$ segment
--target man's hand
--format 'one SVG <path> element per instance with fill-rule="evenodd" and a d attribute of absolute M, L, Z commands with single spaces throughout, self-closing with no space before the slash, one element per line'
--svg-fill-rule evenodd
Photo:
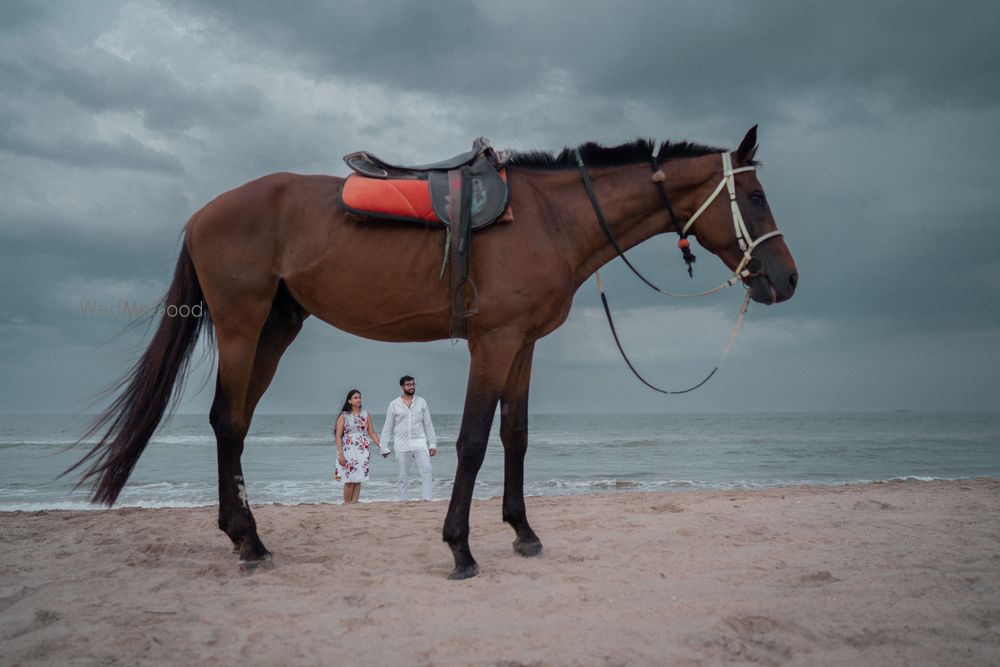
<path fill-rule="evenodd" d="M 433 457 L 436 455 L 436 448 L 430 448 L 429 453 L 430 456 Z"/>

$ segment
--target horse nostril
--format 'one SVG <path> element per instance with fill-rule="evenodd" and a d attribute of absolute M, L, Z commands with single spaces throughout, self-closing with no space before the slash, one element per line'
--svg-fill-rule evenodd
<path fill-rule="evenodd" d="M 792 273 L 789 277 L 789 283 L 792 288 L 795 288 L 797 284 L 798 278 L 798 277 L 797 273 Z"/>

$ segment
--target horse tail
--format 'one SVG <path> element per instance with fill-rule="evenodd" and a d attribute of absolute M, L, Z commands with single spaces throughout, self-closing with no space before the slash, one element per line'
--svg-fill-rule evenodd
<path fill-rule="evenodd" d="M 175 403 L 182 393 L 185 373 L 200 332 L 205 328 L 210 346 L 213 335 L 208 312 L 202 301 L 203 293 L 187 247 L 183 245 L 176 266 L 173 281 L 163 302 L 158 326 L 150 343 L 141 357 L 124 376 L 101 395 L 120 392 L 109 407 L 99 415 L 78 442 L 85 440 L 106 427 L 103 436 L 79 461 L 62 474 L 67 474 L 86 463 L 90 464 L 77 486 L 93 480 L 90 502 L 113 505 L 171 402 Z"/>

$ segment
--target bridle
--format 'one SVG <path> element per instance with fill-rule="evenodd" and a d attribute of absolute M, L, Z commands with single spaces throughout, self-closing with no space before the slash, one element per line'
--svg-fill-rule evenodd
<path fill-rule="evenodd" d="M 652 181 L 657 185 L 671 224 L 680 236 L 678 246 L 682 251 L 690 276 L 695 258 L 691 253 L 687 236 L 694 223 L 725 189 L 728 193 L 735 235 L 743 256 L 733 271 L 733 276 L 717 287 L 700 293 L 680 294 L 661 289 L 646 278 L 629 262 L 606 222 L 597 199 L 585 164 L 578 149 L 574 154 L 585 187 L 599 222 L 612 245 L 618 254 L 635 275 L 655 291 L 669 296 L 687 298 L 706 296 L 731 286 L 747 278 L 762 274 L 762 263 L 752 255 L 755 248 L 767 240 L 782 235 L 777 229 L 753 239 L 742 216 L 736 197 L 735 174 L 756 171 L 754 166 L 733 168 L 730 152 L 721 152 L 722 166 L 722 178 L 712 193 L 682 227 L 677 219 L 666 190 L 664 172 L 660 169 L 655 157 L 650 158 L 654 170 Z M 620 352 L 629 368 L 638 379 L 653 390 L 666 394 L 681 394 L 690 392 L 705 384 L 717 371 L 731 350 L 746 314 L 750 299 L 750 292 L 748 288 L 732 335 L 718 363 L 702 381 L 684 390 L 665 390 L 651 384 L 640 375 L 625 353 L 615 329 L 600 274 L 596 270 L 595 278 L 612 334 Z"/>
<path fill-rule="evenodd" d="M 698 218 L 714 201 L 724 188 L 728 192 L 735 235 L 740 248 L 743 252 L 743 257 L 734 270 L 734 276 L 724 286 L 730 286 L 740 279 L 760 274 L 761 268 L 759 260 L 752 257 L 753 250 L 766 240 L 783 235 L 776 229 L 753 239 L 747 227 L 736 199 L 735 174 L 746 172 L 755 172 L 756 168 L 752 166 L 733 168 L 730 154 L 724 151 L 721 155 L 723 168 L 723 177 L 712 193 L 679 231 L 682 238 L 686 238 L 688 232 Z M 658 182 L 662 188 L 662 180 L 657 181 L 657 176 L 662 174 L 662 171 L 656 171 L 653 177 L 654 182 Z"/>
<path fill-rule="evenodd" d="M 726 151 L 720 154 L 722 161 L 722 178 L 712 193 L 683 226 L 675 214 L 665 187 L 665 175 L 656 162 L 655 157 L 651 158 L 654 171 L 651 179 L 657 186 L 670 220 L 670 224 L 680 237 L 678 245 L 683 252 L 690 276 L 695 258 L 690 252 L 687 236 L 694 223 L 715 200 L 724 188 L 728 192 L 735 236 L 743 255 L 729 279 L 713 289 L 697 293 L 676 293 L 660 288 L 649 280 L 630 263 L 610 229 L 603 215 L 585 164 L 578 150 L 574 154 L 587 192 L 599 222 L 613 247 L 632 272 L 653 290 L 672 297 L 689 298 L 706 296 L 731 286 L 747 278 L 760 275 L 762 267 L 757 259 L 752 256 L 754 249 L 767 240 L 782 235 L 778 229 L 766 233 L 754 239 L 749 232 L 736 199 L 735 174 L 756 171 L 754 166 L 733 168 L 730 154 Z"/>

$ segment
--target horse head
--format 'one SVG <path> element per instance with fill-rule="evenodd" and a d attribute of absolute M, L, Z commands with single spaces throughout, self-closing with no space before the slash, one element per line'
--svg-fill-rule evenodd
<path fill-rule="evenodd" d="M 777 227 L 762 186 L 756 176 L 757 126 L 747 132 L 736 152 L 722 154 L 722 169 L 721 180 L 699 210 L 690 217 L 684 232 L 694 234 L 701 245 L 716 255 L 741 278 L 750 291 L 751 298 L 759 303 L 771 304 L 787 300 L 793 295 L 797 284 L 798 274 L 793 258 Z M 715 168 L 706 189 L 713 186 L 719 176 Z"/>

